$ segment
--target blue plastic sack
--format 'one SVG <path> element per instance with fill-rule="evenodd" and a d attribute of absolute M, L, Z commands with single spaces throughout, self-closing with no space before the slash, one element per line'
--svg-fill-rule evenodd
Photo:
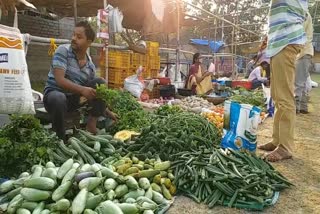
<path fill-rule="evenodd" d="M 240 104 L 235 102 L 225 101 L 224 125 L 224 129 L 225 135 L 222 140 L 221 145 L 224 148 L 230 148 L 236 150 L 243 150 L 251 152 L 255 152 L 257 144 L 257 131 L 260 118 L 261 109 L 257 107 L 245 104 Z"/>

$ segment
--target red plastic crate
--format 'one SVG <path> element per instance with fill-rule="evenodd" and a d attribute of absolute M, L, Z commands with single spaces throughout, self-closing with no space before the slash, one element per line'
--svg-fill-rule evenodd
<path fill-rule="evenodd" d="M 156 78 L 161 82 L 158 84 L 163 85 L 170 85 L 171 83 L 171 82 L 170 78 L 166 77 L 162 77 L 164 78 Z"/>
<path fill-rule="evenodd" d="M 243 80 L 233 80 L 231 86 L 232 84 L 232 88 L 241 87 L 245 88 L 249 90 L 252 89 L 252 83 L 251 81 Z"/>

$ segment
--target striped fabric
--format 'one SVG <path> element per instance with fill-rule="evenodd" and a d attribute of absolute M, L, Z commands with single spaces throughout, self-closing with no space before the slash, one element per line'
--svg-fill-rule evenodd
<path fill-rule="evenodd" d="M 80 69 L 78 61 L 73 51 L 70 44 L 66 45 L 62 45 L 58 47 L 53 57 L 51 67 L 48 75 L 48 79 L 44 91 L 45 94 L 50 91 L 55 90 L 67 93 L 57 85 L 53 72 L 56 67 L 65 71 L 65 77 L 69 80 L 76 84 L 84 86 L 87 82 L 91 80 L 95 77 L 95 73 L 96 69 L 90 57 L 87 54 L 87 64 Z"/>
<path fill-rule="evenodd" d="M 272 57 L 279 53 L 283 48 L 290 44 L 298 44 L 302 45 L 306 43 L 306 35 L 304 29 L 303 24 L 305 20 L 308 9 L 308 4 L 307 0 L 272 0 L 271 5 L 269 17 L 269 26 L 268 39 L 267 56 Z"/>

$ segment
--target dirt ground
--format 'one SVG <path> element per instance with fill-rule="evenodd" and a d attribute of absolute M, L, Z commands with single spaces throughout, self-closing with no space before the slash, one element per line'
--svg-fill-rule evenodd
<path fill-rule="evenodd" d="M 293 159 L 274 164 L 275 167 L 284 175 L 295 184 L 295 186 L 282 192 L 276 205 L 266 209 L 262 213 L 289 214 L 299 214 L 320 213 L 320 88 L 317 88 L 312 91 L 309 109 L 310 114 L 306 115 L 298 115 L 296 123 L 295 150 Z M 239 210 L 221 207 L 216 207 L 210 210 L 203 204 L 198 204 L 185 197 L 177 197 L 173 205 L 168 212 L 170 214 L 201 214 L 218 213 L 224 214 L 247 213 L 261 213 L 259 212 L 250 212 L 243 210 Z M 259 128 L 259 142 L 262 143 L 271 141 L 272 127 L 272 119 L 268 118 Z M 320 74 L 311 76 L 313 80 L 319 83 L 320 81 Z"/>

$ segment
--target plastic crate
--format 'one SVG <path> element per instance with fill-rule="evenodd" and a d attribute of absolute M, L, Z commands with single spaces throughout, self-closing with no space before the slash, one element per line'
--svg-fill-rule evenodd
<path fill-rule="evenodd" d="M 151 74 L 151 70 L 149 69 L 145 69 L 143 73 L 142 74 L 143 78 L 145 79 L 152 78 Z"/>
<path fill-rule="evenodd" d="M 146 55 L 142 55 L 141 53 L 140 58 L 140 65 L 144 67 L 147 67 L 147 56 Z"/>
<path fill-rule="evenodd" d="M 131 76 L 136 74 L 136 70 L 137 69 L 133 68 L 129 70 L 128 76 Z"/>
<path fill-rule="evenodd" d="M 148 41 L 146 42 L 147 44 L 147 55 L 152 56 L 158 56 L 159 54 L 159 43 L 157 42 Z"/>
<path fill-rule="evenodd" d="M 136 53 L 133 53 L 131 56 L 131 67 L 138 67 L 140 64 L 140 56 L 141 58 L 140 54 Z"/>
<path fill-rule="evenodd" d="M 147 63 L 149 68 L 152 69 L 160 69 L 160 56 L 148 56 L 147 59 Z"/>
<path fill-rule="evenodd" d="M 147 90 L 148 96 L 149 94 L 149 99 L 159 99 L 160 97 L 160 86 L 155 86 L 152 91 Z"/>
<path fill-rule="evenodd" d="M 252 83 L 251 81 L 243 80 L 234 80 L 236 81 L 232 81 L 231 86 L 232 84 L 232 88 L 242 87 L 248 89 L 248 90 L 252 89 Z"/>
<path fill-rule="evenodd" d="M 158 84 L 163 85 L 170 85 L 171 83 L 171 82 L 170 78 L 166 77 L 161 77 L 163 78 L 156 78 L 158 79 L 160 83 Z"/>
<path fill-rule="evenodd" d="M 147 65 L 147 63 L 146 56 L 141 54 L 135 53 L 134 52 L 131 56 L 131 68 L 138 68 L 140 66 L 146 67 Z"/>
<path fill-rule="evenodd" d="M 113 89 L 120 89 L 124 87 L 124 84 L 118 84 L 108 83 L 108 88 Z"/>
<path fill-rule="evenodd" d="M 131 60 L 131 51 L 110 51 L 108 55 L 108 63 L 109 67 L 114 68 L 122 68 L 127 69 L 125 68 L 130 68 Z"/>
<path fill-rule="evenodd" d="M 108 82 L 115 84 L 123 84 L 124 81 L 127 76 L 128 78 L 129 73 L 129 69 L 110 68 L 109 67 L 108 76 Z"/>
<path fill-rule="evenodd" d="M 153 78 L 157 78 L 159 73 L 159 69 L 151 69 L 151 77 Z"/>

